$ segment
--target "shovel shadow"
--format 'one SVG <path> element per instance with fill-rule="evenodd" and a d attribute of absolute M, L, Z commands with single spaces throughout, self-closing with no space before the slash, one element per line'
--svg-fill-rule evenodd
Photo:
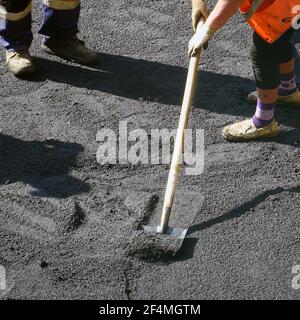
<path fill-rule="evenodd" d="M 229 220 L 241 217 L 259 204 L 265 201 L 269 196 L 273 196 L 279 194 L 283 192 L 300 193 L 300 186 L 296 186 L 291 188 L 287 189 L 280 187 L 272 190 L 268 190 L 260 194 L 254 198 L 238 207 L 233 209 L 221 216 L 217 217 L 211 219 L 196 225 L 192 226 L 188 231 L 188 236 L 195 233 L 206 229 Z"/>

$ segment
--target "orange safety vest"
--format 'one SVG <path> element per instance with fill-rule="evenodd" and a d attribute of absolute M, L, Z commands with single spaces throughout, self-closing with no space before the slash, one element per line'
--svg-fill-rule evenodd
<path fill-rule="evenodd" d="M 285 32 L 292 28 L 292 23 L 294 18 L 298 15 L 297 10 L 293 10 L 294 6 L 299 5 L 300 0 L 244 0 L 240 8 L 246 20 L 255 31 L 259 35 L 266 41 L 269 43 L 272 43 L 279 39 Z"/>

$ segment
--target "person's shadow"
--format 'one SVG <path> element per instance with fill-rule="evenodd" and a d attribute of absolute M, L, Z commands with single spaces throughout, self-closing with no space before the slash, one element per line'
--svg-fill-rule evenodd
<path fill-rule="evenodd" d="M 42 81 L 49 79 L 55 82 L 68 84 L 76 87 L 103 92 L 122 97 L 138 100 L 144 100 L 167 105 L 181 105 L 187 73 L 186 68 L 138 59 L 107 54 L 98 54 L 98 63 L 90 67 L 84 67 L 47 60 L 43 58 L 36 58 L 36 63 L 41 73 L 33 80 Z M 245 98 L 247 94 L 255 89 L 253 80 L 241 77 L 201 71 L 197 87 L 197 93 L 192 107 L 207 110 L 214 113 L 245 117 L 251 116 L 255 110 L 253 106 L 248 105 Z M 285 144 L 293 144 L 298 141 L 300 124 L 300 108 L 291 110 L 291 108 L 277 108 L 277 115 L 279 122 L 293 129 L 277 137 L 274 141 Z M 300 71 L 297 67 L 298 76 L 300 80 Z"/>
<path fill-rule="evenodd" d="M 49 80 L 59 83 L 65 83 L 76 87 L 108 93 L 117 96 L 137 100 L 144 100 L 169 105 L 180 105 L 182 102 L 183 94 L 187 73 L 187 69 L 183 67 L 164 64 L 145 60 L 107 54 L 99 53 L 97 63 L 90 67 L 83 67 L 66 63 L 66 64 L 41 58 L 35 58 L 36 64 L 40 71 L 34 80 L 39 81 Z M 254 88 L 253 81 L 238 76 L 234 76 L 202 71 L 201 70 L 198 85 L 197 95 L 194 101 L 194 107 L 206 109 L 213 112 L 238 115 L 242 115 L 246 112 L 240 110 L 238 103 L 245 103 L 244 99 L 244 95 Z"/>
<path fill-rule="evenodd" d="M 30 193 L 35 196 L 46 197 L 65 198 L 77 194 L 89 191 L 89 185 L 68 174 L 72 167 L 76 166 L 76 157 L 85 150 L 81 145 L 74 143 L 68 143 L 55 140 L 43 141 L 25 141 L 0 133 L 0 185 L 18 182 L 22 182 L 30 186 Z"/>

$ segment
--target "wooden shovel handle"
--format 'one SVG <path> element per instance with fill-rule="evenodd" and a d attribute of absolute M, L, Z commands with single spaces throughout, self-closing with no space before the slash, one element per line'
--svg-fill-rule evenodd
<path fill-rule="evenodd" d="M 164 200 L 160 228 L 162 233 L 165 233 L 166 229 L 167 229 L 174 200 L 174 197 L 179 176 L 180 172 L 183 149 L 184 146 L 185 130 L 188 126 L 191 109 L 192 104 L 195 91 L 196 83 L 197 79 L 199 62 L 200 58 L 201 51 L 200 49 L 196 56 L 191 57 L 190 60 L 186 84 L 180 117 L 175 142 L 173 154 L 168 179 Z M 202 26 L 204 22 L 199 22 L 197 29 Z"/>

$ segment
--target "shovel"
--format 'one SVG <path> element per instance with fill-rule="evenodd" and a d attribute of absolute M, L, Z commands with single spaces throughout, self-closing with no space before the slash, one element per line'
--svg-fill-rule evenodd
<path fill-rule="evenodd" d="M 187 233 L 188 229 L 174 228 L 169 226 L 169 222 L 174 200 L 177 184 L 179 178 L 185 137 L 185 129 L 187 129 L 197 80 L 199 62 L 200 60 L 201 50 L 196 55 L 191 57 L 190 60 L 186 84 L 182 106 L 179 123 L 176 136 L 173 154 L 169 174 L 166 188 L 161 217 L 161 221 L 159 226 L 143 226 L 144 232 L 149 232 L 163 234 L 177 238 L 183 241 Z M 202 20 L 198 25 L 197 29 L 205 23 Z"/>

